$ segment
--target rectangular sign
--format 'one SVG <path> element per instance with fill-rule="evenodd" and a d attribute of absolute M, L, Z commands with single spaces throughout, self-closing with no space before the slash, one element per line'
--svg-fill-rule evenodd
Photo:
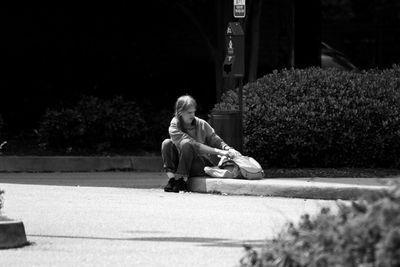
<path fill-rule="evenodd" d="M 235 18 L 245 18 L 246 11 L 245 8 L 245 0 L 233 0 L 234 2 L 233 14 Z"/>

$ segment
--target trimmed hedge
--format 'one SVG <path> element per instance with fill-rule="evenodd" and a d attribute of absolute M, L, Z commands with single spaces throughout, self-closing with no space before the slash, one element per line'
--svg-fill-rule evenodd
<path fill-rule="evenodd" d="M 241 266 L 273 267 L 288 266 L 304 267 L 313 266 L 368 267 L 391 267 L 400 266 L 400 185 L 392 185 L 392 189 L 384 193 L 366 196 L 351 205 L 345 204 L 338 204 L 339 212 L 335 213 L 324 207 L 314 219 L 306 214 L 302 216 L 298 226 L 290 224 L 273 240 L 265 245 L 260 253 L 248 246 L 247 253 L 241 260 Z"/>
<path fill-rule="evenodd" d="M 171 120 L 173 116 L 173 111 L 164 108 L 160 110 L 154 108 L 154 106 L 151 102 L 141 107 L 143 111 L 144 115 L 144 119 L 147 127 L 146 128 L 145 137 L 140 145 L 141 148 L 149 151 L 159 153 L 161 148 L 161 144 L 164 139 L 169 138 L 168 128 Z"/>
<path fill-rule="evenodd" d="M 159 152 L 161 143 L 164 139 L 168 137 L 168 130 L 169 123 L 172 117 L 172 112 L 166 109 L 156 110 L 150 102 L 137 104 L 136 102 L 123 100 L 120 96 L 110 100 L 105 100 L 91 96 L 84 96 L 77 104 L 69 108 L 47 110 L 40 123 L 38 133 L 38 141 L 43 151 L 47 151 L 58 154 L 78 154 L 82 155 L 95 154 L 127 154 L 137 153 L 141 154 L 149 152 Z"/>
<path fill-rule="evenodd" d="M 334 69 L 324 70 L 320 68 L 296 69 L 275 71 L 243 87 L 244 116 L 244 151 L 269 167 L 400 167 L 400 66 L 393 66 L 393 68 L 384 70 L 372 70 L 361 72 L 350 72 Z M 222 96 L 222 101 L 215 106 L 213 110 L 228 110 L 237 109 L 237 93 L 230 90 Z"/>
<path fill-rule="evenodd" d="M 90 96 L 85 96 L 74 107 L 57 110 L 47 110 L 40 123 L 38 134 L 40 144 L 43 149 L 68 150 L 87 150 L 95 152 L 102 152 L 114 148 L 135 149 L 143 140 L 147 128 L 142 112 L 135 102 L 129 101 L 124 101 L 122 97 L 117 97 L 111 100 L 104 100 Z"/>

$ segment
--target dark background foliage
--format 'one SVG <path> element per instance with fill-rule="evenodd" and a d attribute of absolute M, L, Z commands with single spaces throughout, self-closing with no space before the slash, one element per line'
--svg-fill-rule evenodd
<path fill-rule="evenodd" d="M 1 140 L 3 132 L 3 119 L 0 113 L 0 140 Z"/>
<path fill-rule="evenodd" d="M 76 5 L 70 2 L 7 4 L 0 11 L 2 69 L 0 109 L 4 124 L 0 138 L 9 142 L 6 148 L 13 148 L 13 143 L 30 148 L 29 141 L 34 139 L 41 119 L 47 110 L 56 110 L 61 106 L 73 106 L 84 96 L 92 96 L 102 99 L 111 100 L 116 96 L 123 96 L 125 101 L 131 101 L 144 106 L 144 117 L 172 111 L 173 103 L 178 96 L 187 93 L 193 95 L 199 102 L 199 115 L 205 117 L 217 100 L 217 90 L 227 90 L 216 85 L 222 73 L 215 70 L 215 58 L 221 57 L 225 19 L 232 20 L 232 11 L 219 12 L 231 8 L 232 0 L 210 0 L 157 0 L 133 2 L 124 0 L 105 4 L 87 2 Z M 247 31 L 246 50 L 260 49 L 254 69 L 254 78 L 261 77 L 277 69 L 302 66 L 303 62 L 318 66 L 318 60 L 314 60 L 319 44 L 309 51 L 310 43 L 316 40 L 326 42 L 344 53 L 359 69 L 384 68 L 400 61 L 399 37 L 400 7 L 396 0 L 329 0 L 313 1 L 267 0 L 260 5 L 260 20 L 255 23 L 259 28 Z M 251 45 L 256 31 L 259 35 L 258 45 Z M 291 15 L 293 4 L 296 9 L 296 21 Z M 246 2 L 251 12 L 251 4 L 261 1 L 250 0 Z M 145 126 L 157 128 L 159 124 Z M 294 34 L 297 44 L 293 47 Z M 248 61 L 245 69 L 250 69 Z M 291 48 L 295 49 L 295 58 Z M 229 4 L 224 6 L 215 3 Z"/>
<path fill-rule="evenodd" d="M 95 154 L 104 153 L 138 153 L 141 151 L 155 151 L 159 149 L 159 145 L 167 134 L 166 130 L 171 117 L 169 112 L 162 110 L 156 113 L 147 111 L 145 106 L 136 103 L 132 101 L 126 101 L 121 97 L 116 97 L 111 100 L 105 100 L 92 96 L 90 97 L 84 97 L 73 106 L 68 108 L 55 109 L 47 110 L 40 123 L 38 131 L 38 142 L 43 152 L 46 151 L 57 151 L 61 153 L 74 154 L 79 153 L 84 154 L 91 153 Z M 147 126 L 152 124 L 152 128 Z"/>

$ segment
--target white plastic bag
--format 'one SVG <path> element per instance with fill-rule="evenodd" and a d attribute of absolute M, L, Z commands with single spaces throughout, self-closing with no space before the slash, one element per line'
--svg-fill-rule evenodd
<path fill-rule="evenodd" d="M 232 178 L 255 179 L 260 179 L 264 177 L 264 173 L 262 168 L 260 164 L 256 160 L 251 157 L 239 155 L 233 159 L 230 159 L 226 157 L 222 157 L 217 167 L 205 167 L 204 170 L 209 176 L 217 178 Z"/>
<path fill-rule="evenodd" d="M 261 166 L 254 158 L 240 155 L 231 160 L 240 167 L 239 168 L 242 177 L 240 178 L 251 179 L 260 179 L 264 177 L 264 172 Z"/>

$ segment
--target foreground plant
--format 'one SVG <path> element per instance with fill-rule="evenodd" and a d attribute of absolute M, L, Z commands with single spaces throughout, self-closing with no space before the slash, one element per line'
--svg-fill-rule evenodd
<path fill-rule="evenodd" d="M 296 267 L 314 266 L 373 267 L 389 267 L 400 266 L 400 187 L 398 182 L 387 191 L 377 194 L 366 196 L 350 205 L 338 203 L 339 210 L 335 214 L 325 207 L 314 219 L 306 214 L 301 217 L 301 221 L 297 226 L 290 224 L 273 240 L 267 243 L 263 249 L 259 252 L 249 247 L 246 248 L 246 255 L 240 260 L 241 266 Z"/>

